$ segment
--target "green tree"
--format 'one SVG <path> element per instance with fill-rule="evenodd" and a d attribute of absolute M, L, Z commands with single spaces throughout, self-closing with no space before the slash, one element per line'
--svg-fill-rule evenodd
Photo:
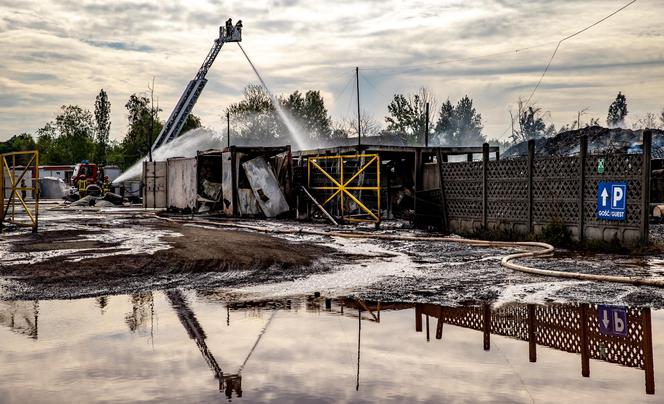
<path fill-rule="evenodd" d="M 624 125 L 624 120 L 628 113 L 626 96 L 619 92 L 615 99 L 610 106 L 608 111 L 607 122 L 608 127 L 614 127 Z"/>
<path fill-rule="evenodd" d="M 404 143 L 409 144 L 422 145 L 424 142 L 424 134 L 426 126 L 426 120 L 425 107 L 428 102 L 431 110 L 435 110 L 435 99 L 427 89 L 421 88 L 418 93 L 405 96 L 402 94 L 395 94 L 393 100 L 388 106 L 388 115 L 384 118 L 388 125 L 386 130 L 395 132 L 400 134 Z M 430 115 L 428 128 L 433 129 L 433 125 Z"/>
<path fill-rule="evenodd" d="M 94 112 L 95 120 L 95 130 L 96 136 L 94 161 L 98 164 L 103 165 L 107 164 L 107 151 L 109 144 L 110 129 L 111 125 L 110 118 L 110 111 L 111 105 L 106 92 L 102 89 L 101 89 L 95 100 L 95 108 Z"/>
<path fill-rule="evenodd" d="M 512 121 L 512 133 L 510 137 L 515 144 L 527 140 L 550 136 L 555 134 L 555 126 L 551 125 L 547 126 L 544 120 L 545 113 L 542 108 L 533 104 L 526 106 L 523 100 L 519 98 L 516 118 L 510 110 Z"/>
<path fill-rule="evenodd" d="M 449 99 L 442 105 L 439 113 L 439 117 L 435 128 L 435 132 L 441 144 L 456 146 L 475 146 L 483 144 L 486 140 L 485 136 L 482 133 L 483 127 L 481 114 L 478 114 L 473 105 L 473 101 L 466 95 L 454 106 Z"/>
<path fill-rule="evenodd" d="M 308 138 L 313 141 L 330 139 L 332 132 L 332 122 L 322 97 L 319 91 L 309 90 L 304 96 L 298 91 L 293 92 L 289 97 L 282 101 L 284 106 L 298 122 Z"/>
<path fill-rule="evenodd" d="M 147 97 L 132 94 L 125 106 L 128 111 L 128 128 L 127 133 L 121 143 L 124 153 L 124 162 L 120 165 L 123 167 L 128 167 L 148 154 L 149 149 L 159 134 L 163 126 L 162 122 L 158 119 L 158 113 L 162 110 L 156 107 L 152 108 L 150 101 Z"/>
<path fill-rule="evenodd" d="M 56 117 L 54 122 L 49 122 L 42 128 L 37 131 L 37 145 L 42 156 L 41 161 L 45 164 L 73 164 L 93 157 L 94 149 L 94 124 L 91 112 L 79 106 L 72 105 L 66 106 L 62 105 L 60 113 Z"/>
<path fill-rule="evenodd" d="M 196 129 L 202 127 L 201 121 L 199 117 L 193 114 L 189 114 L 186 121 L 181 130 L 179 135 L 177 136 L 180 136 L 191 130 Z"/>
<path fill-rule="evenodd" d="M 107 152 L 107 165 L 113 165 L 122 167 L 126 168 L 125 152 L 121 142 L 111 140 L 108 145 Z"/>
<path fill-rule="evenodd" d="M 262 86 L 252 84 L 245 87 L 243 93 L 243 98 L 238 102 L 230 105 L 227 110 L 231 115 L 231 120 L 236 128 L 236 132 L 235 137 L 242 139 L 245 143 L 256 144 L 271 144 L 284 133 L 282 126 L 276 114 L 274 105 L 271 98 Z"/>
<path fill-rule="evenodd" d="M 0 154 L 21 151 L 29 151 L 38 149 L 36 143 L 30 134 L 26 133 L 21 134 L 13 136 L 4 142 L 0 142 Z M 31 157 L 27 155 L 19 155 L 15 157 L 16 164 L 22 164 L 24 165 L 28 163 Z"/>

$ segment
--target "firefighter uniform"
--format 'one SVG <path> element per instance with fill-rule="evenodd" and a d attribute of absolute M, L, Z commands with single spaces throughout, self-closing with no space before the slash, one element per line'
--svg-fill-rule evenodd
<path fill-rule="evenodd" d="M 78 189 L 80 197 L 83 198 L 85 195 L 87 190 L 88 182 L 85 176 L 82 176 L 78 181 Z"/>
<path fill-rule="evenodd" d="M 110 184 L 109 179 L 106 175 L 104 178 L 104 181 L 102 185 L 102 193 L 105 194 L 110 192 Z"/>

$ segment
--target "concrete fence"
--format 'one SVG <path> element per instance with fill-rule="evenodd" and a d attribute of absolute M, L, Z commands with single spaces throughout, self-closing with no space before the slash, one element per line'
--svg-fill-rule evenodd
<path fill-rule="evenodd" d="M 443 225 L 450 232 L 474 232 L 482 229 L 511 232 L 524 235 L 540 235 L 547 225 L 556 224 L 564 225 L 571 233 L 574 240 L 597 240 L 611 242 L 617 241 L 624 246 L 633 246 L 647 243 L 648 238 L 651 135 L 647 130 L 643 136 L 643 154 L 608 153 L 599 155 L 588 155 L 587 137 L 581 137 L 578 156 L 535 158 L 535 141 L 529 142 L 528 157 L 505 160 L 490 160 L 488 144 L 484 144 L 483 161 L 435 164 L 428 164 L 425 168 L 425 189 L 435 193 L 435 198 L 441 208 Z M 598 217 L 598 203 L 606 183 L 617 183 L 624 187 L 624 217 L 619 220 L 609 220 Z"/>

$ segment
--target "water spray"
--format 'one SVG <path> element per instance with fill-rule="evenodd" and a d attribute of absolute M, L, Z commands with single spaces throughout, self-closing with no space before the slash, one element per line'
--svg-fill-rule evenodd
<path fill-rule="evenodd" d="M 280 103 L 272 93 L 261 76 L 250 58 L 239 42 L 237 43 L 253 70 L 261 84 L 269 96 L 276 110 L 282 121 L 286 126 L 296 144 L 298 150 L 302 150 L 306 149 L 301 133 L 298 129 L 297 126 L 283 109 L 280 104 Z"/>

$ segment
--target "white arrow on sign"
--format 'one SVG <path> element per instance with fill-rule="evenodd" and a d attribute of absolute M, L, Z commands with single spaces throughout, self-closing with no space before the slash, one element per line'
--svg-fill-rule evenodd
<path fill-rule="evenodd" d="M 602 323 L 604 324 L 604 328 L 607 329 L 609 325 L 610 321 L 608 317 L 608 310 L 604 310 L 603 313 L 603 318 Z"/>
<path fill-rule="evenodd" d="M 601 194 L 602 200 L 602 206 L 606 206 L 607 204 L 607 199 L 609 195 L 606 189 L 607 188 L 604 188 Z"/>

